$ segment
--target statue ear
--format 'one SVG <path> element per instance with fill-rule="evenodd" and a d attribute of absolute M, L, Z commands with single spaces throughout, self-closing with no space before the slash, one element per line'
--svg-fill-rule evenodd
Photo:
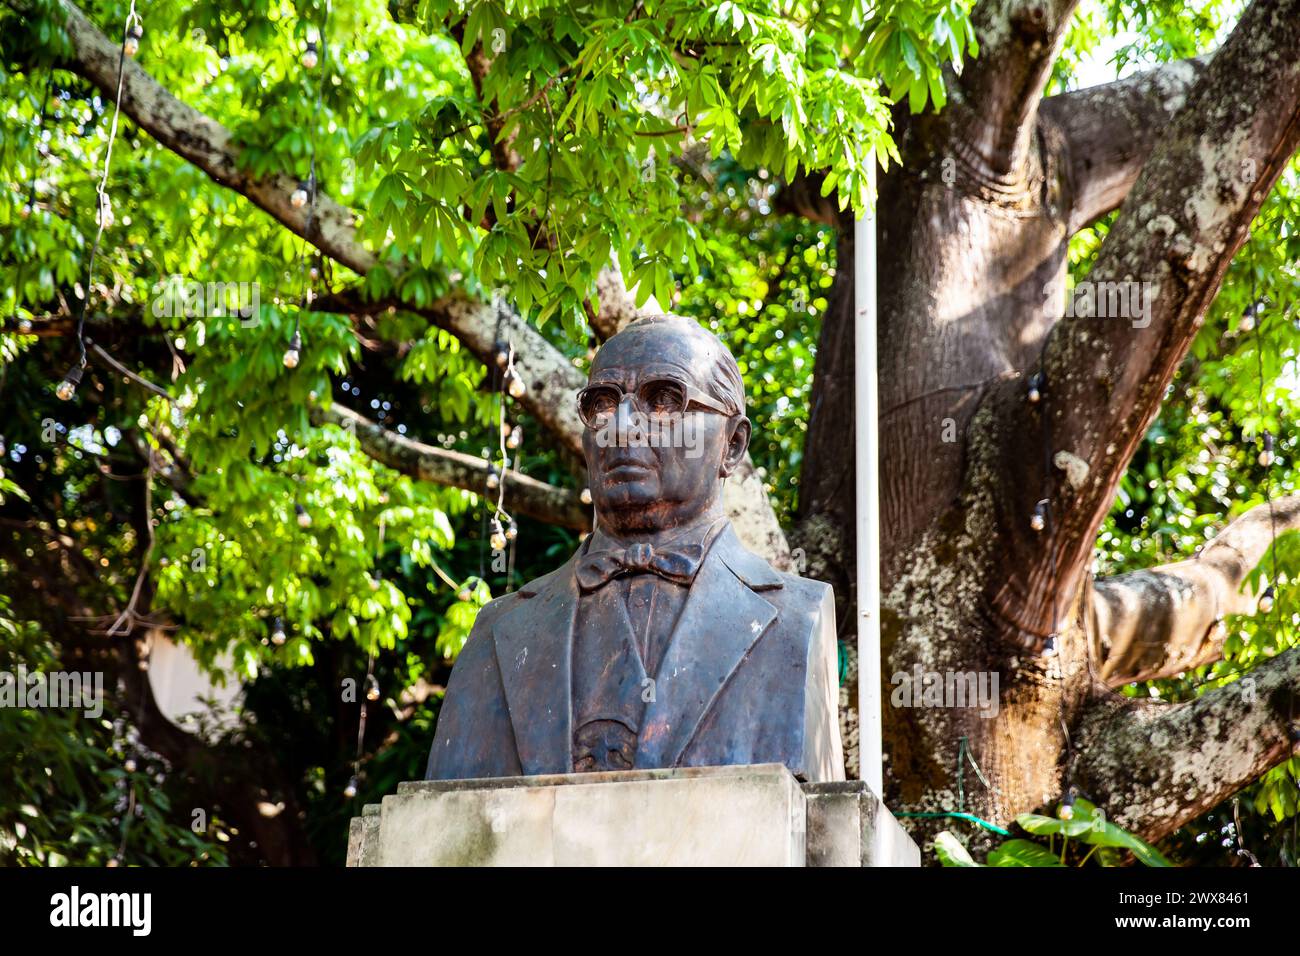
<path fill-rule="evenodd" d="M 724 478 L 729 476 L 743 459 L 748 447 L 752 432 L 752 425 L 748 418 L 742 415 L 731 418 L 730 429 L 727 446 L 720 468 L 720 476 Z"/>

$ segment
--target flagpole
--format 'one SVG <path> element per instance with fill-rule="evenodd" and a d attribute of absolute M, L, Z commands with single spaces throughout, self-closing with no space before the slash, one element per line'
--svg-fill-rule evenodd
<path fill-rule="evenodd" d="M 855 374 L 855 486 L 858 684 L 859 756 L 861 777 L 877 796 L 883 796 L 882 721 L 880 641 L 880 585 L 878 401 L 876 212 L 875 207 L 876 162 L 873 152 L 866 163 L 872 206 L 855 221 L 853 250 L 855 302 L 854 344 Z"/>

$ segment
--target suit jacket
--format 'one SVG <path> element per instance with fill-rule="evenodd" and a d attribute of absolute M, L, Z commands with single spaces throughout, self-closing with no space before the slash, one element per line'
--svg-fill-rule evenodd
<path fill-rule="evenodd" d="M 717 536 L 700 566 L 655 677 L 654 698 L 645 707 L 636 744 L 635 769 L 780 762 L 806 782 L 845 779 L 838 721 L 838 672 L 833 591 L 827 584 L 775 571 L 765 560 L 744 549 L 729 524 Z M 572 648 L 580 593 L 573 571 L 584 545 L 564 566 L 483 607 L 453 670 L 439 716 L 426 779 L 458 779 L 573 772 Z"/>

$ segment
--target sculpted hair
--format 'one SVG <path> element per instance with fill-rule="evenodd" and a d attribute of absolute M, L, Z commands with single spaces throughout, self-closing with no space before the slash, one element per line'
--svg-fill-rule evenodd
<path fill-rule="evenodd" d="M 632 322 L 617 334 L 622 335 L 639 331 L 647 331 L 653 326 L 671 323 L 675 328 L 695 338 L 703 344 L 710 359 L 701 384 L 706 392 L 725 405 L 730 415 L 745 415 L 746 402 L 743 379 L 735 358 L 720 339 L 694 319 L 674 315 L 664 314 L 642 317 Z"/>

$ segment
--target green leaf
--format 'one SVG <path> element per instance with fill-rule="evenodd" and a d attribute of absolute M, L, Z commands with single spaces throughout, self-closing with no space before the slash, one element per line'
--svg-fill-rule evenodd
<path fill-rule="evenodd" d="M 979 867 L 983 865 L 974 861 L 967 850 L 950 831 L 945 830 L 937 834 L 934 841 L 934 849 L 942 865 L 946 867 Z"/>

